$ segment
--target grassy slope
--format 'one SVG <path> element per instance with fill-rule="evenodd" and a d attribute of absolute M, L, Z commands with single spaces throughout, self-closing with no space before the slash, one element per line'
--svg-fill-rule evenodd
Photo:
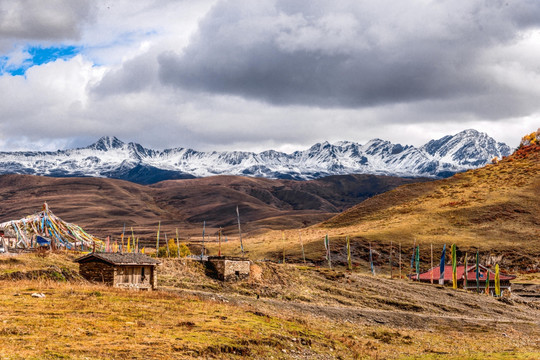
<path fill-rule="evenodd" d="M 166 260 L 160 269 L 160 283 L 167 291 L 139 293 L 113 289 L 85 283 L 66 283 L 41 280 L 11 282 L 0 280 L 0 305 L 5 311 L 0 312 L 0 359 L 110 359 L 143 359 L 224 358 L 377 359 L 537 359 L 540 355 L 538 308 L 514 300 L 507 304 L 492 298 L 444 288 L 327 269 L 259 263 L 253 267 L 252 277 L 244 282 L 225 284 L 207 278 L 198 263 Z M 39 269 L 50 262 L 60 267 L 72 268 L 71 258 L 60 254 L 42 258 L 31 255 L 19 255 L 17 262 L 0 257 L 1 272 Z M 34 292 L 43 292 L 47 297 L 40 299 L 29 296 Z"/>
<path fill-rule="evenodd" d="M 201 238 L 202 222 L 206 220 L 206 235 L 213 236 L 219 227 L 223 227 L 226 235 L 236 235 L 236 206 L 239 205 L 245 232 L 260 233 L 270 229 L 296 228 L 321 222 L 369 197 L 404 184 L 427 180 L 358 174 L 360 175 L 334 176 L 308 181 L 277 180 L 234 176 L 218 176 L 196 179 L 165 181 L 149 186 L 145 186 L 119 180 L 98 178 L 56 178 L 22 175 L 0 175 L 0 222 L 21 218 L 39 211 L 44 201 L 48 202 L 51 210 L 66 221 L 77 223 L 90 233 L 101 238 L 111 235 L 117 240 L 125 224 L 129 233 L 132 226 L 136 235 L 148 246 L 154 244 L 157 225 L 160 220 L 162 234 L 174 234 L 177 227 L 180 231 L 180 236 L 185 239 L 189 236 Z"/>
<path fill-rule="evenodd" d="M 330 235 L 334 258 L 344 260 L 345 236 L 351 235 L 353 253 L 362 265 L 367 259 L 369 243 L 376 249 L 376 263 L 388 263 L 389 242 L 401 243 L 407 254 L 415 241 L 421 245 L 423 267 L 428 266 L 429 244 L 434 244 L 435 253 L 439 254 L 443 244 L 457 243 L 462 259 L 464 251 L 475 252 L 478 247 L 485 262 L 500 262 L 506 266 L 531 271 L 540 269 L 540 216 L 540 146 L 531 146 L 518 151 L 498 164 L 462 173 L 448 179 L 427 183 L 406 185 L 369 199 L 319 225 L 301 231 L 308 259 L 321 262 L 324 256 L 323 238 L 326 233 Z M 271 257 L 276 259 L 282 257 L 283 247 L 289 259 L 297 261 L 301 256 L 298 231 L 285 231 L 285 242 L 279 232 L 273 232 L 246 241 L 251 258 Z M 239 253 L 237 243 L 231 243 L 225 250 L 231 253 Z"/>

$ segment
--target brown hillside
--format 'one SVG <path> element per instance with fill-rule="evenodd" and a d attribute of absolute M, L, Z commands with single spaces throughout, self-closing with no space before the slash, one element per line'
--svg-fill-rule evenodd
<path fill-rule="evenodd" d="M 355 234 L 368 240 L 385 244 L 392 240 L 396 243 L 400 241 L 409 247 L 415 239 L 421 244 L 433 243 L 441 247 L 443 243 L 456 243 L 463 251 L 474 250 L 479 247 L 481 251 L 508 257 L 514 256 L 516 261 L 522 260 L 529 265 L 539 267 L 540 248 L 540 145 L 531 145 L 519 149 L 511 156 L 497 163 L 456 175 L 447 179 L 428 183 L 407 185 L 369 199 L 326 221 L 319 226 L 319 230 L 333 234 Z"/>
<path fill-rule="evenodd" d="M 404 184 L 423 180 L 366 175 L 337 176 L 310 181 L 275 180 L 229 176 L 221 176 L 199 179 L 167 181 L 149 186 L 139 185 L 125 181 L 99 178 L 56 178 L 18 175 L 0 176 L 0 223 L 32 214 L 40 209 L 43 202 L 47 201 L 52 211 L 66 221 L 77 223 L 96 236 L 119 235 L 125 222 L 128 232 L 132 226 L 136 235 L 151 240 L 155 235 L 158 221 L 162 221 L 162 231 L 172 236 L 178 227 L 182 236 L 191 235 L 199 236 L 203 221 L 207 222 L 207 234 L 213 234 L 219 226 L 225 227 L 226 231 L 236 236 L 236 206 L 239 205 L 244 230 L 248 232 L 260 232 L 266 229 L 304 227 L 327 219 L 333 215 L 369 197 Z"/>

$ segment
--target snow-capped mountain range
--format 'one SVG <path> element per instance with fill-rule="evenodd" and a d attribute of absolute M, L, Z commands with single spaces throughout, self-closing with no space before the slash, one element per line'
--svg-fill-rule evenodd
<path fill-rule="evenodd" d="M 374 139 L 363 145 L 359 143 L 344 141 L 333 144 L 326 142 L 316 144 L 306 150 L 294 152 L 290 154 L 270 150 L 259 153 L 234 151 L 218 152 L 204 152 L 183 148 L 170 149 L 159 151 L 145 148 L 135 143 L 125 143 L 114 137 L 103 137 L 89 147 L 51 152 L 0 152 L 0 174 L 27 174 L 62 177 L 105 177 L 123 179 L 144 184 L 154 183 L 161 180 L 212 176 L 217 175 L 237 175 L 258 177 L 305 180 L 332 175 L 357 174 L 373 174 L 406 177 L 446 177 L 458 172 L 482 166 L 496 157 L 508 156 L 511 151 L 510 146 L 497 142 L 486 134 L 473 130 L 465 130 L 455 135 L 433 140 L 418 148 L 410 145 L 404 146 L 379 139 Z"/>

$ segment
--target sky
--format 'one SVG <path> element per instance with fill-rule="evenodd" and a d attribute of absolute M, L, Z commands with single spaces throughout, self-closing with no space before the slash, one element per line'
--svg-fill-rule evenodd
<path fill-rule="evenodd" d="M 411 0 L 407 1 L 387 0 L 143 0 L 1 0 L 0 11 L 0 151 L 51 150 L 88 146 L 104 135 L 156 149 L 183 147 L 199 150 L 291 151 L 304 149 L 317 142 L 346 140 L 364 143 L 374 138 L 418 146 L 432 140 L 473 127 L 515 148 L 522 136 L 540 128 L 540 0 Z"/>

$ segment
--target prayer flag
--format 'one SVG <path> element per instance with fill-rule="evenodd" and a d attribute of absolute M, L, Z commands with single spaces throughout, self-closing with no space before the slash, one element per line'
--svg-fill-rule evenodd
<path fill-rule="evenodd" d="M 348 269 L 351 270 L 352 270 L 352 263 L 350 247 L 350 242 L 349 237 L 347 234 L 346 241 L 347 251 L 347 255 Z"/>
<path fill-rule="evenodd" d="M 454 244 L 453 243 L 451 247 L 452 261 L 452 279 L 453 289 L 457 289 L 457 262 L 456 249 L 456 245 Z"/>
<path fill-rule="evenodd" d="M 328 259 L 329 266 L 331 269 L 331 254 L 330 250 L 329 239 L 328 234 L 326 234 L 325 239 L 326 257 L 327 261 Z"/>
<path fill-rule="evenodd" d="M 420 261 L 419 252 L 419 244 L 416 249 L 416 267 L 417 280 L 419 281 L 419 265 Z"/>
<path fill-rule="evenodd" d="M 496 264 L 495 271 L 495 294 L 498 298 L 501 294 L 500 287 L 500 273 L 499 266 L 500 265 Z"/>
<path fill-rule="evenodd" d="M 373 262 L 373 258 L 372 253 L 371 244 L 370 242 L 369 254 L 370 266 L 372 274 L 373 275 L 375 275 L 374 267 Z"/>
<path fill-rule="evenodd" d="M 444 281 L 445 263 L 446 245 L 447 244 L 444 244 L 441 257 L 440 264 L 440 271 L 439 284 L 444 285 Z"/>

